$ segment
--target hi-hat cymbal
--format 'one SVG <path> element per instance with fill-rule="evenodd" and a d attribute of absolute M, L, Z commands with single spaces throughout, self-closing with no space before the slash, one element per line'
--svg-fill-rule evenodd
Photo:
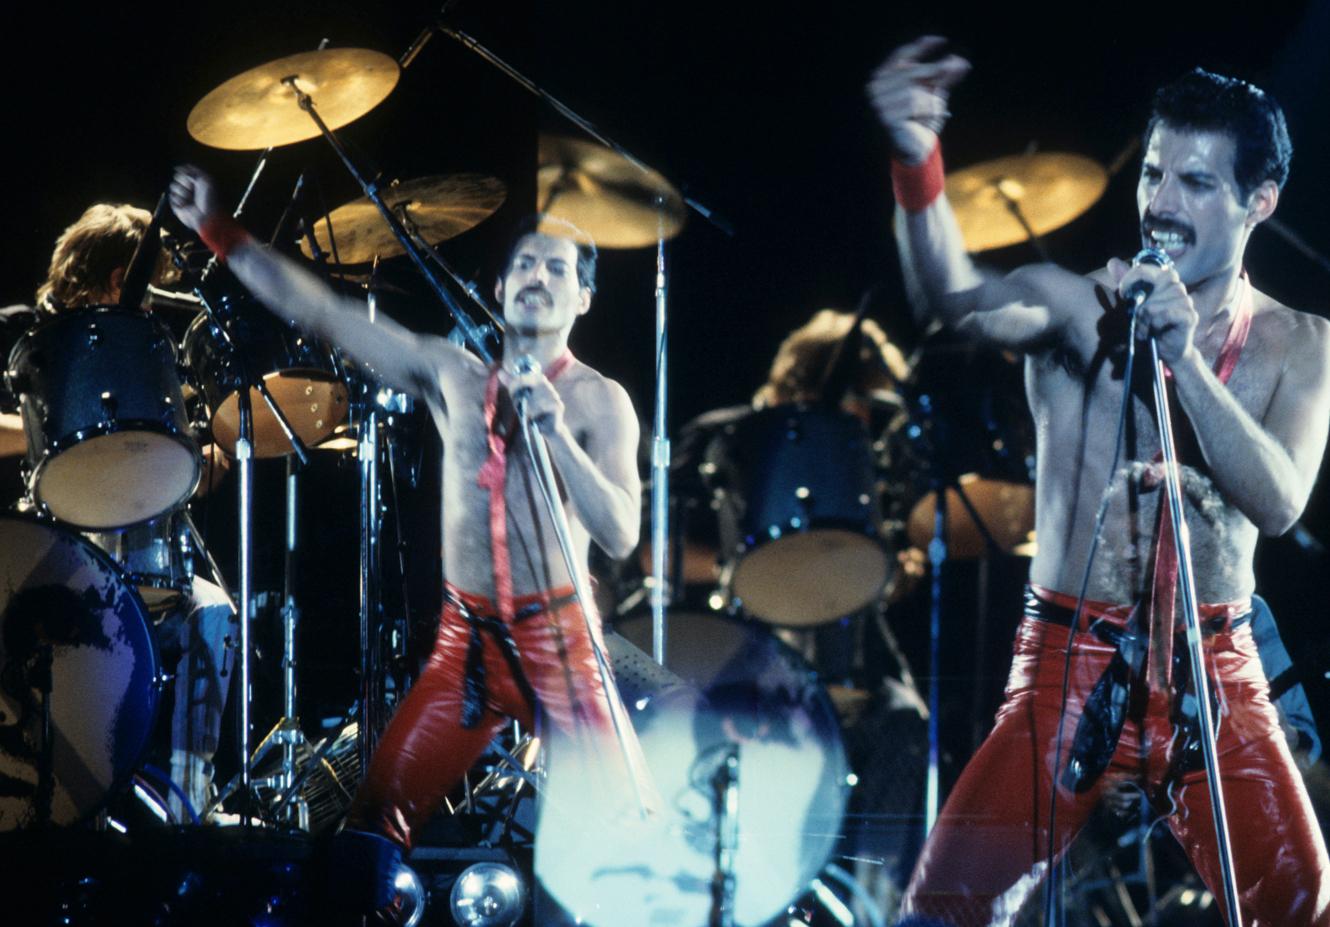
<path fill-rule="evenodd" d="M 683 228 L 686 207 L 679 192 L 657 171 L 642 168 L 622 156 L 598 144 L 564 137 L 544 135 L 539 138 L 538 212 L 573 224 L 602 248 L 633 248 L 654 245 L 659 237 L 672 238 Z"/>
<path fill-rule="evenodd" d="M 1028 233 L 1012 212 L 1013 203 L 1036 235 L 1042 236 L 1069 223 L 1090 208 L 1104 192 L 1108 178 L 1106 169 L 1090 158 L 1075 154 L 1045 152 L 994 159 L 949 173 L 945 181 L 945 191 L 959 222 L 967 251 L 977 252 L 1019 243 L 1028 239 Z"/>
<path fill-rule="evenodd" d="M 506 186 L 497 178 L 473 173 L 431 176 L 393 184 L 379 192 L 384 202 L 409 229 L 413 227 L 430 245 L 436 245 L 474 227 L 497 210 L 506 197 Z M 404 250 L 373 202 L 366 196 L 335 208 L 329 216 L 337 246 L 336 257 L 343 264 L 357 264 L 404 254 Z M 314 227 L 316 240 L 324 251 L 331 252 L 327 223 L 319 220 Z M 307 256 L 312 256 L 307 240 L 300 245 Z"/>
<path fill-rule="evenodd" d="M 210 92 L 194 106 L 187 119 L 188 134 L 204 145 L 230 150 L 255 150 L 291 144 L 318 136 L 321 132 L 309 115 L 300 108 L 294 90 L 284 82 L 291 77 L 297 88 L 312 98 L 317 113 L 331 131 L 345 125 L 370 111 L 391 93 L 399 78 L 400 70 L 393 57 L 370 49 L 342 48 L 300 53 L 262 64 L 230 79 Z"/>

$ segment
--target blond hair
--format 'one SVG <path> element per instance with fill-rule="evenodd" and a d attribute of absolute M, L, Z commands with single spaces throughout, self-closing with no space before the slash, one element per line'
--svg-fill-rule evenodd
<path fill-rule="evenodd" d="M 88 208 L 77 221 L 64 230 L 56 241 L 46 280 L 36 292 L 37 303 L 59 308 L 109 302 L 113 297 L 112 277 L 115 271 L 127 269 L 151 221 L 151 214 L 146 210 L 126 204 L 97 203 Z M 159 279 L 165 267 L 165 254 L 159 254 L 153 280 Z"/>
<path fill-rule="evenodd" d="M 772 363 L 767 380 L 753 396 L 753 405 L 760 407 L 819 400 L 826 376 L 841 344 L 846 341 L 855 320 L 855 314 L 832 309 L 823 309 L 814 314 L 808 322 L 791 332 L 782 342 Z M 865 318 L 861 323 L 862 341 L 851 385 L 864 395 L 878 390 L 892 391 L 909 377 L 908 364 L 899 349 L 892 345 L 881 328 L 874 320 Z"/>

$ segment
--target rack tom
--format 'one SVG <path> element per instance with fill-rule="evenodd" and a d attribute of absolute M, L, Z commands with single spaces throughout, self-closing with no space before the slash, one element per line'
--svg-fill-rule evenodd
<path fill-rule="evenodd" d="M 98 530 L 142 523 L 178 506 L 195 490 L 201 471 L 201 456 L 188 424 L 172 340 L 166 328 L 145 312 L 112 306 L 100 306 L 62 312 L 39 323 L 18 341 L 9 358 L 8 380 L 22 410 L 28 450 L 28 491 L 32 498 L 56 519 L 82 529 Z"/>
<path fill-rule="evenodd" d="M 781 626 L 798 627 L 825 623 L 855 612 L 875 602 L 891 575 L 893 560 L 883 540 L 871 440 L 864 425 L 851 414 L 819 406 L 787 405 L 758 410 L 728 425 L 708 450 L 707 470 L 718 497 L 721 540 L 728 557 L 724 572 L 730 597 L 747 615 Z"/>
<path fill-rule="evenodd" d="M 213 301 L 214 318 L 205 313 L 194 320 L 185 334 L 182 351 L 190 375 L 203 396 L 214 442 L 232 455 L 239 435 L 239 393 L 249 377 L 260 377 L 301 441 L 312 446 L 332 435 L 348 416 L 348 392 L 334 355 L 324 343 L 305 336 L 248 299 L 223 296 Z M 254 455 L 259 458 L 281 457 L 293 452 L 280 424 L 257 389 L 249 389 L 252 410 Z"/>

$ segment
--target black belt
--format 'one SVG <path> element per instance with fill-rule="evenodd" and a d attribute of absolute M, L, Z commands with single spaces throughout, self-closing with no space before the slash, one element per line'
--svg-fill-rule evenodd
<path fill-rule="evenodd" d="M 466 621 L 469 627 L 469 639 L 465 666 L 464 689 L 461 723 L 464 729 L 473 729 L 479 725 L 483 717 L 487 695 L 486 668 L 483 656 L 484 645 L 482 632 L 487 633 L 494 639 L 520 691 L 534 711 L 538 703 L 535 693 L 521 665 L 520 654 L 507 624 L 498 616 L 477 614 L 458 596 L 450 591 L 445 591 L 446 600 Z M 517 624 L 548 611 L 556 610 L 577 600 L 574 594 L 531 603 L 516 610 L 513 623 Z"/>
<path fill-rule="evenodd" d="M 1088 629 L 1096 638 L 1115 647 L 1115 653 L 1085 700 L 1061 781 L 1063 786 L 1079 793 L 1088 790 L 1106 770 L 1117 748 L 1129 705 L 1133 680 L 1141 679 L 1149 642 L 1144 629 L 1140 627 L 1141 608 L 1137 604 L 1123 624 L 1105 620 L 1094 620 Z M 1192 765 L 1200 747 L 1197 714 L 1188 696 L 1190 677 L 1185 648 L 1175 648 L 1172 668 L 1173 686 L 1177 694 L 1172 719 L 1185 738 L 1180 756 L 1188 769 Z M 1028 586 L 1025 591 L 1024 615 L 1031 619 L 1072 628 L 1075 609 L 1041 599 Z M 1230 620 L 1224 614 L 1202 622 L 1203 633 L 1211 636 L 1250 623 L 1251 611 Z"/>
<path fill-rule="evenodd" d="M 1075 615 L 1074 608 L 1040 598 L 1028 585 L 1024 594 L 1024 615 L 1029 618 L 1071 628 Z M 1221 614 L 1201 621 L 1203 633 L 1210 635 L 1238 629 L 1251 621 L 1251 611 L 1230 619 Z M 1107 619 L 1092 622 L 1089 630 L 1106 643 L 1116 643 L 1115 635 L 1122 627 Z M 1181 629 L 1176 633 L 1183 633 Z"/>

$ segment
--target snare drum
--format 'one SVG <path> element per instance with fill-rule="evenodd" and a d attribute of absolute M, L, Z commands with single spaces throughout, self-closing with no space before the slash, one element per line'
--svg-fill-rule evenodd
<path fill-rule="evenodd" d="M 182 504 L 197 487 L 202 461 L 187 420 L 174 348 L 167 330 L 145 312 L 111 306 L 64 311 L 36 325 L 16 344 L 9 359 L 8 381 L 20 400 L 27 440 L 30 495 L 56 519 L 83 529 L 98 530 L 142 523 Z"/>
<path fill-rule="evenodd" d="M 43 641 L 52 644 L 51 720 L 54 733 L 51 824 L 70 825 L 90 817 L 126 785 L 150 739 L 157 706 L 157 656 L 144 605 L 107 556 L 79 536 L 27 517 L 0 516 L 0 733 L 0 832 L 38 825 L 39 760 L 42 743 L 42 696 L 35 670 Z"/>
<path fill-rule="evenodd" d="M 814 406 L 788 405 L 756 411 L 729 425 L 708 450 L 708 471 L 718 497 L 722 548 L 729 553 L 725 573 L 729 595 L 748 615 L 782 626 L 806 626 L 826 623 L 864 608 L 877 598 L 889 579 L 893 562 L 880 534 L 881 519 L 870 440 L 862 423 L 849 413 Z"/>
<path fill-rule="evenodd" d="M 177 604 L 182 596 L 188 593 L 192 584 L 194 548 L 186 511 L 182 508 L 141 525 L 118 531 L 84 532 L 84 536 L 106 553 L 120 566 L 127 581 L 136 587 L 150 613 L 157 617 Z"/>
<path fill-rule="evenodd" d="M 215 316 L 227 328 L 224 334 L 206 313 L 195 319 L 185 334 L 182 351 L 188 370 L 206 402 L 214 442 L 233 455 L 239 432 L 239 392 L 245 379 L 238 352 L 252 375 L 260 376 L 301 442 L 311 446 L 332 435 L 335 429 L 347 419 L 348 392 L 331 350 L 319 340 L 308 338 L 249 300 L 224 296 L 214 301 Z M 292 453 L 291 445 L 261 394 L 251 387 L 250 398 L 253 411 L 254 455 L 260 458 L 280 457 Z"/>

